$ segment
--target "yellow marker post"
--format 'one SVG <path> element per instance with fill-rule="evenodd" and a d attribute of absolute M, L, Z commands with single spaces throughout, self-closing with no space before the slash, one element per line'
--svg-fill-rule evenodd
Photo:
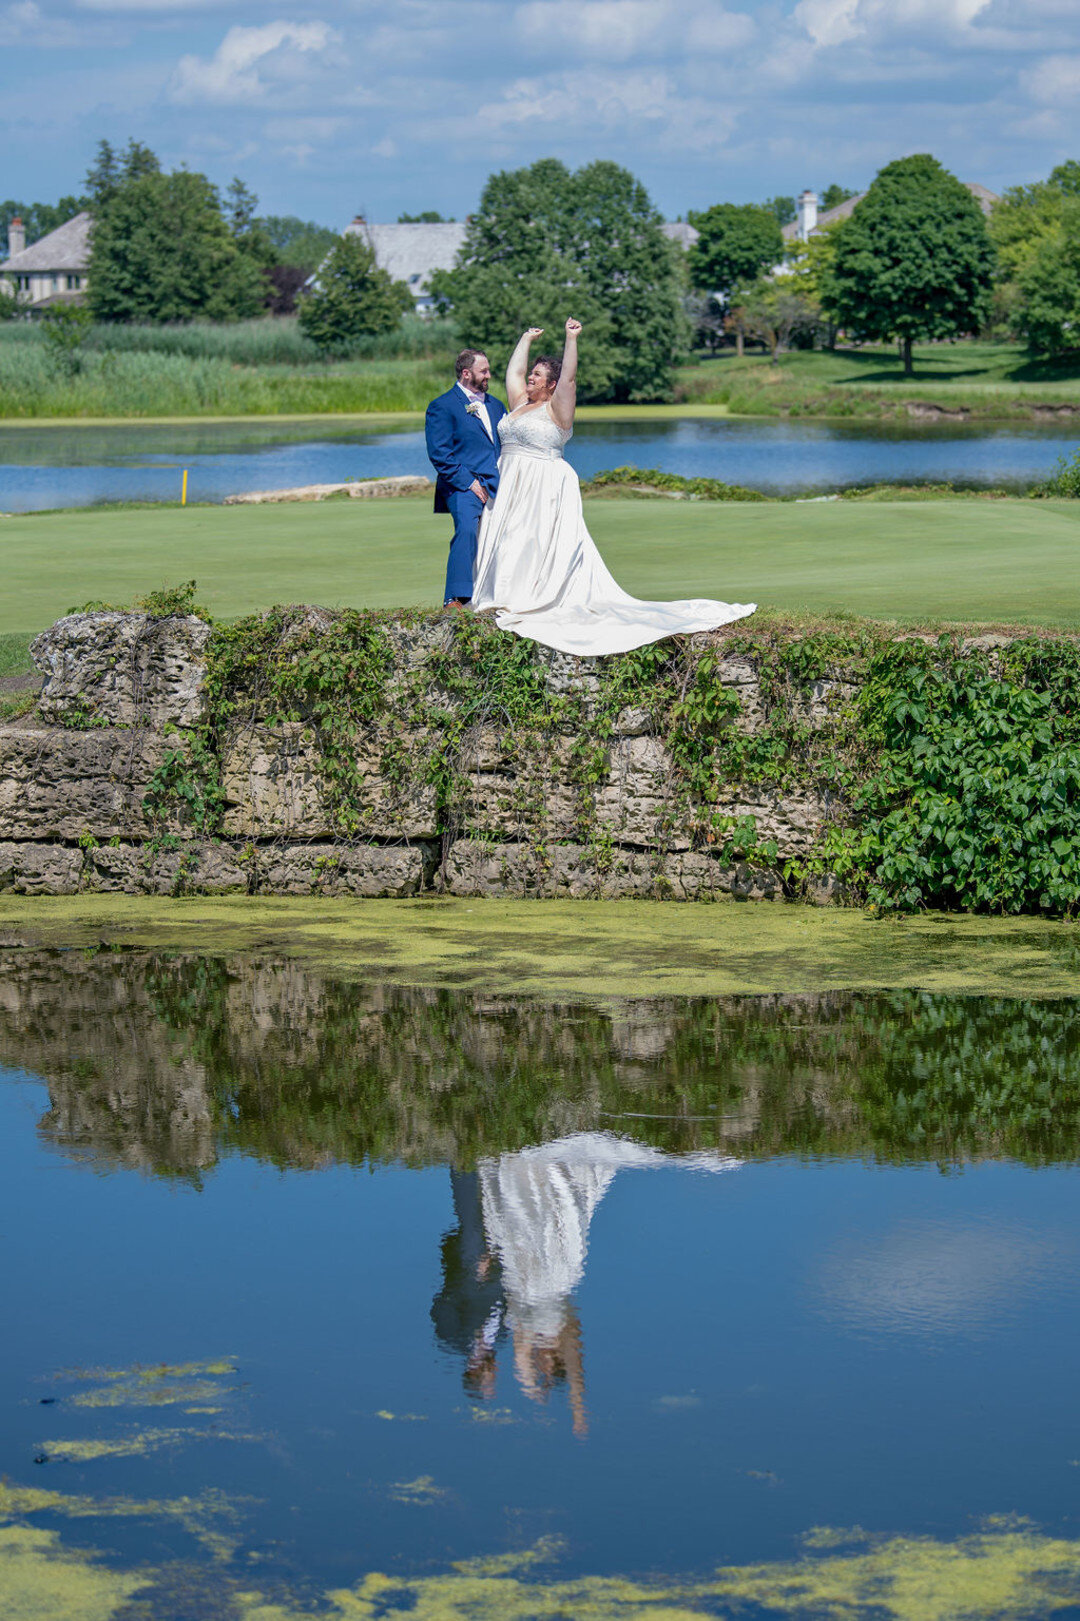
<path fill-rule="evenodd" d="M 187 498 L 188 469 L 184 468 L 182 475 L 181 506 L 185 506 Z"/>

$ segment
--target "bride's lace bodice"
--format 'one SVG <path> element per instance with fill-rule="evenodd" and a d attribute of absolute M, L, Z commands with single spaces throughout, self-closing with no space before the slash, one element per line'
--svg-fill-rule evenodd
<path fill-rule="evenodd" d="M 553 419 L 546 403 L 539 408 L 505 415 L 499 420 L 498 429 L 502 450 L 517 449 L 548 459 L 556 459 L 562 456 L 563 448 L 572 436 L 572 430 L 563 430 Z"/>

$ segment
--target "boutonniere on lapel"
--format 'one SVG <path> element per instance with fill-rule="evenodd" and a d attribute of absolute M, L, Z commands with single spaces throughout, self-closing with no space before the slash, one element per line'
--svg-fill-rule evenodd
<path fill-rule="evenodd" d="M 470 401 L 467 405 L 466 409 L 468 415 L 478 417 L 481 415 L 482 407 L 481 403 L 476 401 Z"/>

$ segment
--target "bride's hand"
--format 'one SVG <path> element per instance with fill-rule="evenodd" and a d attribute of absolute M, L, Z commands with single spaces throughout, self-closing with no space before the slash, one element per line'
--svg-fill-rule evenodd
<path fill-rule="evenodd" d="M 567 337 L 578 337 L 582 330 L 582 323 L 574 318 L 568 318 L 565 325 L 565 329 Z"/>

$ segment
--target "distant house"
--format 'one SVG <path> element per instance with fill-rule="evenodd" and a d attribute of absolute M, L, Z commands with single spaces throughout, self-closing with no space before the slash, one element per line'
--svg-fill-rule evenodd
<path fill-rule="evenodd" d="M 81 302 L 88 286 L 89 242 L 92 220 L 89 213 L 81 212 L 29 247 L 25 247 L 25 231 L 21 220 L 15 218 L 10 223 L 8 233 L 9 258 L 0 265 L 0 286 L 9 296 L 14 293 L 22 298 L 31 312 L 44 309 L 54 304 Z"/>
<path fill-rule="evenodd" d="M 429 283 L 435 271 L 452 269 L 465 238 L 466 222 L 380 224 L 367 221 L 358 215 L 342 234 L 361 234 L 373 250 L 377 264 L 394 279 L 405 282 L 412 291 L 416 312 L 429 315 L 434 307 Z M 684 221 L 664 224 L 665 235 L 687 248 L 696 240 L 698 232 Z"/>
<path fill-rule="evenodd" d="M 818 210 L 818 196 L 811 190 L 804 190 L 797 199 L 797 218 L 782 229 L 782 236 L 787 243 L 808 240 L 811 236 L 848 217 L 868 193 L 861 193 L 820 214 Z M 978 182 L 965 182 L 965 186 L 979 204 L 984 215 L 988 215 L 1000 198 Z"/>

